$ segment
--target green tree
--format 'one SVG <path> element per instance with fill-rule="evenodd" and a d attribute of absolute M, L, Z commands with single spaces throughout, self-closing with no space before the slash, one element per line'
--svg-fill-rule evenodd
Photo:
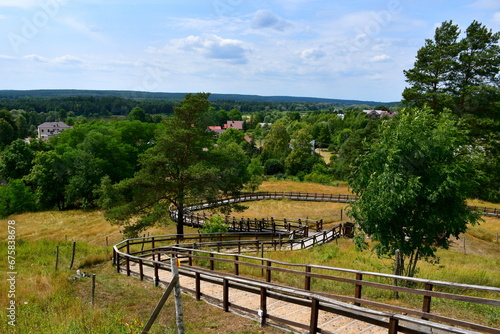
<path fill-rule="evenodd" d="M 482 159 L 483 163 L 479 164 L 476 179 L 479 186 L 474 195 L 482 199 L 492 201 L 500 201 L 500 171 L 496 166 L 500 165 L 499 150 L 500 106 L 500 48 L 499 44 L 500 32 L 494 32 L 477 21 L 473 21 L 466 30 L 463 38 L 458 40 L 460 32 L 459 27 L 450 21 L 444 23 L 436 29 L 434 40 L 426 40 L 426 44 L 418 52 L 414 68 L 404 72 L 410 85 L 403 93 L 404 103 L 421 107 L 426 105 L 436 112 L 450 110 L 465 121 L 460 124 L 471 133 L 468 145 L 482 148 L 484 152 Z"/>
<path fill-rule="evenodd" d="M 0 160 L 0 179 L 20 179 L 29 173 L 33 164 L 34 154 L 29 144 L 20 139 L 14 141 L 2 152 Z"/>
<path fill-rule="evenodd" d="M 242 134 L 244 133 L 239 130 L 233 128 L 229 128 L 224 131 L 224 132 L 219 135 L 218 134 L 217 143 L 219 144 L 232 142 L 237 144 L 241 144 L 244 140 L 244 135 Z"/>
<path fill-rule="evenodd" d="M 0 186 L 0 217 L 5 217 L 11 214 L 17 213 L 21 213 L 25 212 L 34 211 L 36 207 L 35 202 L 35 198 L 34 194 L 30 191 L 29 187 L 26 186 L 23 181 L 19 179 L 14 179 L 16 180 L 11 180 L 7 186 Z"/>
<path fill-rule="evenodd" d="M 142 122 L 146 122 L 147 120 L 147 116 L 144 110 L 140 107 L 134 107 L 130 112 L 127 117 L 128 120 L 131 121 L 137 120 Z"/>
<path fill-rule="evenodd" d="M 42 208 L 51 209 L 56 205 L 61 211 L 65 206 L 65 188 L 68 181 L 69 171 L 64 159 L 60 155 L 53 151 L 42 151 L 35 154 L 34 165 L 29 175 L 24 178 L 26 182 L 34 188 L 37 202 Z"/>
<path fill-rule="evenodd" d="M 8 145 L 17 138 L 18 131 L 17 126 L 11 114 L 6 110 L 0 110 L 0 150 L 1 150 Z"/>
<path fill-rule="evenodd" d="M 359 200 L 351 205 L 351 214 L 363 232 L 369 235 L 376 244 L 375 248 L 378 254 L 393 256 L 398 249 L 403 258 L 403 271 L 406 276 L 415 276 L 418 259 L 434 259 L 437 248 L 449 248 L 449 237 L 457 237 L 466 230 L 468 224 L 475 224 L 478 220 L 478 216 L 469 210 L 465 201 L 471 189 L 471 180 L 474 170 L 470 149 L 464 146 L 464 133 L 453 119 L 447 114 L 434 115 L 430 110 L 407 110 L 400 114 L 398 119 L 384 121 L 381 125 L 379 141 L 368 148 L 368 153 L 359 158 L 357 167 L 349 179 L 353 192 L 359 196 Z"/>
<path fill-rule="evenodd" d="M 263 153 L 262 151 L 261 159 L 264 163 L 270 159 L 275 159 L 279 160 L 283 165 L 285 160 L 285 159 L 289 153 L 290 149 L 289 150 L 290 136 L 287 131 L 286 124 L 284 121 L 279 120 L 272 125 L 267 135 L 264 140 Z"/>
<path fill-rule="evenodd" d="M 174 110 L 174 116 L 168 119 L 164 127 L 157 132 L 154 146 L 147 150 L 140 158 L 140 168 L 133 178 L 122 181 L 116 188 L 127 196 L 128 202 L 112 208 L 106 215 L 112 222 L 125 226 L 124 230 L 127 235 L 134 235 L 148 227 L 168 220 L 170 205 L 174 206 L 178 213 L 177 233 L 181 235 L 185 232 L 182 225 L 185 205 L 203 200 L 213 200 L 222 194 L 239 192 L 247 178 L 247 160 L 241 148 L 236 143 L 214 146 L 213 136 L 207 130 L 203 119 L 209 107 L 208 93 L 193 94 L 188 94 Z"/>
<path fill-rule="evenodd" d="M 301 170 L 305 173 L 309 173 L 312 168 L 312 164 L 307 163 L 310 158 L 314 156 L 312 137 L 307 129 L 300 129 L 294 133 L 293 137 L 291 141 L 291 149 L 290 154 L 286 157 L 285 162 L 285 167 L 288 174 L 293 175 L 297 175 Z"/>
<path fill-rule="evenodd" d="M 235 109 L 231 109 L 228 113 L 228 116 L 229 120 L 238 121 L 242 121 L 242 114 L 239 110 L 234 108 Z"/>
<path fill-rule="evenodd" d="M 449 82 L 453 79 L 454 71 L 457 66 L 457 60 L 460 50 L 458 39 L 460 32 L 460 28 L 451 21 L 444 21 L 440 27 L 436 28 L 434 39 L 426 39 L 425 44 L 422 48 L 418 50 L 413 69 L 403 71 L 410 86 L 403 91 L 403 102 L 420 107 L 427 105 L 435 111 L 441 111 L 446 107 L 450 107 L 451 100 Z"/>
<path fill-rule="evenodd" d="M 474 97 L 478 92 L 486 87 L 491 86 L 498 87 L 500 80 L 500 47 L 498 44 L 500 37 L 500 32 L 494 33 L 485 26 L 477 21 L 473 21 L 466 30 L 466 35 L 458 44 L 460 52 L 453 71 L 453 76 L 451 81 L 451 88 L 454 98 L 454 106 L 453 110 L 459 113 L 470 113 L 477 110 Z"/>
<path fill-rule="evenodd" d="M 252 191 L 256 191 L 258 188 L 262 183 L 264 179 L 264 168 L 261 163 L 259 158 L 252 158 L 248 167 L 248 171 L 250 178 L 249 183 L 248 181 L 247 188 L 248 188 Z"/>

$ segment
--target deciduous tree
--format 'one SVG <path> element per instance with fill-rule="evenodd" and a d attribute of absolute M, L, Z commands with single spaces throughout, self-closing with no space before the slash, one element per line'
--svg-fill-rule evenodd
<path fill-rule="evenodd" d="M 359 196 L 359 200 L 352 204 L 351 216 L 357 221 L 361 230 L 370 236 L 376 244 L 375 248 L 378 254 L 393 256 L 398 248 L 402 255 L 405 276 L 415 275 L 418 260 L 422 258 L 435 258 L 435 252 L 439 247 L 448 248 L 450 244 L 450 237 L 457 237 L 466 230 L 468 224 L 475 224 L 478 219 L 477 215 L 471 212 L 466 205 L 465 200 L 469 194 L 474 166 L 472 154 L 469 147 L 464 146 L 464 133 L 448 113 L 436 115 L 429 110 L 407 110 L 400 114 L 397 119 L 384 121 L 381 125 L 379 141 L 368 148 L 368 153 L 360 157 L 356 168 L 350 178 L 349 183 L 354 193 Z"/>

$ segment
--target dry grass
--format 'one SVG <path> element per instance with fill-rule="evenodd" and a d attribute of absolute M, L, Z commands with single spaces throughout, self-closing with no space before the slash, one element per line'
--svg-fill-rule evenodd
<path fill-rule="evenodd" d="M 324 185 L 313 183 L 299 182 L 284 180 L 272 180 L 264 182 L 259 188 L 258 191 L 283 192 L 302 192 L 315 193 L 338 194 L 351 194 L 349 189 L 347 183 L 339 181 L 339 186 L 332 186 Z"/>
<path fill-rule="evenodd" d="M 317 153 L 321 155 L 324 160 L 326 164 L 329 164 L 332 154 L 332 153 L 325 149 L 319 149 L 319 148 L 315 150 L 316 152 Z"/>
<path fill-rule="evenodd" d="M 9 216 L 9 220 L 16 220 L 17 238 L 33 241 L 42 239 L 56 241 L 77 241 L 99 246 L 105 246 L 107 236 L 109 245 L 117 243 L 123 239 L 119 226 L 115 226 L 106 221 L 101 211 L 70 210 L 66 211 L 51 211 L 32 213 L 27 213 Z M 148 229 L 145 233 L 150 235 L 167 234 L 172 234 L 176 232 L 174 224 L 163 227 L 155 227 Z M 7 229 L 0 229 L 0 237 L 4 239 L 7 235 Z M 7 224 L 7 219 L 0 220 L 3 227 Z"/>
<path fill-rule="evenodd" d="M 500 203 L 493 203 L 480 200 L 476 199 L 471 199 L 473 200 L 467 200 L 467 204 L 471 206 L 485 207 L 490 208 L 495 208 L 500 209 Z"/>

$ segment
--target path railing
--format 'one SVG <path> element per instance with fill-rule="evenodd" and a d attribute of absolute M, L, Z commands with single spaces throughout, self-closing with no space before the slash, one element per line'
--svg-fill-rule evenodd
<path fill-rule="evenodd" d="M 177 257 L 187 264 L 182 266 L 181 274 L 196 279 L 195 288 L 190 290 L 199 299 L 203 297 L 220 302 L 225 311 L 237 309 L 259 316 L 262 324 L 272 320 L 300 328 L 309 329 L 310 333 L 329 333 L 317 326 L 319 311 L 329 312 L 361 320 L 388 329 L 388 333 L 419 333 L 423 332 L 460 333 L 482 332 L 500 334 L 500 330 L 486 325 L 450 317 L 431 309 L 431 305 L 448 305 L 452 308 L 457 303 L 470 305 L 465 308 L 479 309 L 500 314 L 500 288 L 495 287 L 461 284 L 308 264 L 295 264 L 278 261 L 263 257 L 265 251 L 306 249 L 331 241 L 342 236 L 351 234 L 352 224 L 339 224 L 327 231 L 322 230 L 323 224 L 322 220 L 315 221 L 271 218 L 261 219 L 239 219 L 226 217 L 226 222 L 231 229 L 240 233 L 160 236 L 124 240 L 113 247 L 113 262 L 119 272 L 160 283 L 160 271 L 170 271 L 169 257 Z M 214 203 L 204 203 L 191 206 L 186 210 L 184 224 L 200 227 L 209 215 L 194 212 L 220 205 L 268 199 L 283 199 L 348 203 L 357 200 L 354 195 L 274 192 L 243 193 L 239 198 L 227 198 Z M 311 319 L 308 325 L 267 314 L 266 308 L 268 297 L 311 308 Z M 229 301 L 229 288 L 259 294 L 261 302 L 260 309 L 256 310 L 233 304 Z M 222 298 L 205 295 L 200 289 L 202 281 L 221 285 L 223 290 Z M 473 211 L 498 217 L 500 213 L 497 209 L 470 207 Z M 389 302 L 396 293 L 409 302 Z M 300 286 L 287 286 L 288 282 L 301 282 Z M 172 211 L 171 218 L 177 221 L 177 212 Z M 415 300 L 420 300 L 420 307 L 415 307 Z M 383 296 L 383 301 L 377 300 L 376 296 Z M 247 255 L 254 252 L 261 257 Z"/>
<path fill-rule="evenodd" d="M 296 264 L 242 254 L 242 252 L 251 252 L 266 249 L 270 251 L 288 247 L 293 241 L 281 238 L 265 240 L 247 240 L 242 236 L 237 240 L 225 240 L 221 235 L 219 240 L 214 240 L 204 243 L 188 243 L 144 249 L 143 245 L 151 246 L 152 238 L 128 239 L 114 246 L 114 262 L 119 272 L 160 283 L 159 272 L 163 270 L 170 271 L 169 260 L 171 256 L 180 258 L 183 262 L 181 274 L 196 279 L 196 287 L 193 292 L 199 300 L 203 294 L 200 288 L 200 282 L 205 281 L 221 285 L 224 290 L 224 296 L 220 301 L 227 312 L 231 306 L 228 294 L 228 287 L 260 294 L 264 298 L 278 298 L 299 305 L 311 307 L 311 322 L 307 328 L 312 329 L 311 333 L 322 332 L 317 323 L 317 312 L 321 310 L 339 314 L 387 328 L 389 333 L 404 332 L 411 333 L 424 332 L 415 329 L 414 325 L 437 329 L 446 333 L 466 333 L 465 328 L 485 333 L 500 333 L 498 329 L 432 312 L 432 300 L 439 300 L 439 306 L 449 302 L 451 308 L 455 302 L 467 303 L 470 308 L 484 307 L 485 312 L 499 312 L 500 304 L 500 288 L 494 287 L 462 284 L 323 266 L 307 264 Z M 378 295 L 389 297 L 396 291 L 408 300 L 420 299 L 419 309 L 411 305 L 401 306 L 400 302 L 393 303 L 377 301 L 371 296 Z M 177 242 L 180 236 L 170 236 L 160 239 L 165 242 Z M 287 286 L 285 276 L 292 278 L 287 281 L 302 282 L 301 286 Z M 304 325 L 286 320 L 286 324 L 304 329 Z M 263 320 L 280 321 L 264 314 Z M 153 274 L 147 276 L 145 268 L 150 267 Z M 222 249 L 232 249 L 232 253 L 222 253 Z M 259 310 L 245 310 L 253 314 Z M 352 295 L 345 294 L 348 290 L 353 291 Z M 396 287 L 394 280 L 401 282 Z M 344 287 L 339 292 L 339 285 Z M 217 236 L 206 236 L 212 239 Z"/>

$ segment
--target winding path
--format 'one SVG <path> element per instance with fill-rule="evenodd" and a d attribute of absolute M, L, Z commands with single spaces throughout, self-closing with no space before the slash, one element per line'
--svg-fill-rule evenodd
<path fill-rule="evenodd" d="M 265 251 L 308 248 L 341 237 L 346 231 L 345 226 L 340 224 L 327 231 L 299 234 L 294 231 L 309 225 L 302 222 L 301 226 L 266 225 L 255 220 L 256 224 L 244 226 L 245 233 L 237 233 L 238 223 L 231 228 L 236 232 L 226 235 L 211 235 L 159 236 L 126 240 L 114 246 L 114 262 L 118 272 L 153 281 L 155 285 L 166 284 L 170 281 L 170 267 L 168 259 L 172 256 L 180 258 L 183 263 L 180 268 L 181 286 L 184 292 L 191 294 L 197 299 L 222 307 L 225 311 L 237 313 L 255 319 L 261 323 L 280 327 L 296 333 L 396 333 L 400 331 L 410 333 L 478 333 L 471 330 L 487 333 L 500 334 L 500 330 L 431 313 L 431 298 L 459 299 L 465 302 L 492 305 L 500 308 L 500 288 L 475 286 L 428 280 L 320 266 L 285 263 L 268 259 L 263 256 Z M 368 287 L 408 293 L 424 297 L 422 310 L 414 310 L 394 305 L 379 303 L 363 298 L 362 293 Z M 215 205 L 267 199 L 289 198 L 294 200 L 344 202 L 356 200 L 350 195 L 339 195 L 296 193 L 253 193 L 244 195 L 240 198 L 227 198 Z M 312 285 L 319 285 L 322 281 L 350 283 L 354 290 L 354 297 L 343 296 L 314 290 Z M 498 298 L 471 297 L 460 292 L 456 294 L 437 291 L 438 287 L 450 288 L 490 293 Z M 185 225 L 203 224 L 199 217 L 195 218 L 195 211 L 209 208 L 215 204 L 203 203 L 189 208 Z M 305 282 L 303 288 L 287 286 L 274 277 L 287 273 Z M 426 288 L 404 288 L 393 284 L 398 280 L 405 280 Z M 241 254 L 252 251 L 262 255 L 258 257 Z M 344 274 L 333 274 L 329 272 L 341 272 Z M 177 219 L 174 211 L 171 218 Z M 355 278 L 344 276 L 353 274 Z"/>

